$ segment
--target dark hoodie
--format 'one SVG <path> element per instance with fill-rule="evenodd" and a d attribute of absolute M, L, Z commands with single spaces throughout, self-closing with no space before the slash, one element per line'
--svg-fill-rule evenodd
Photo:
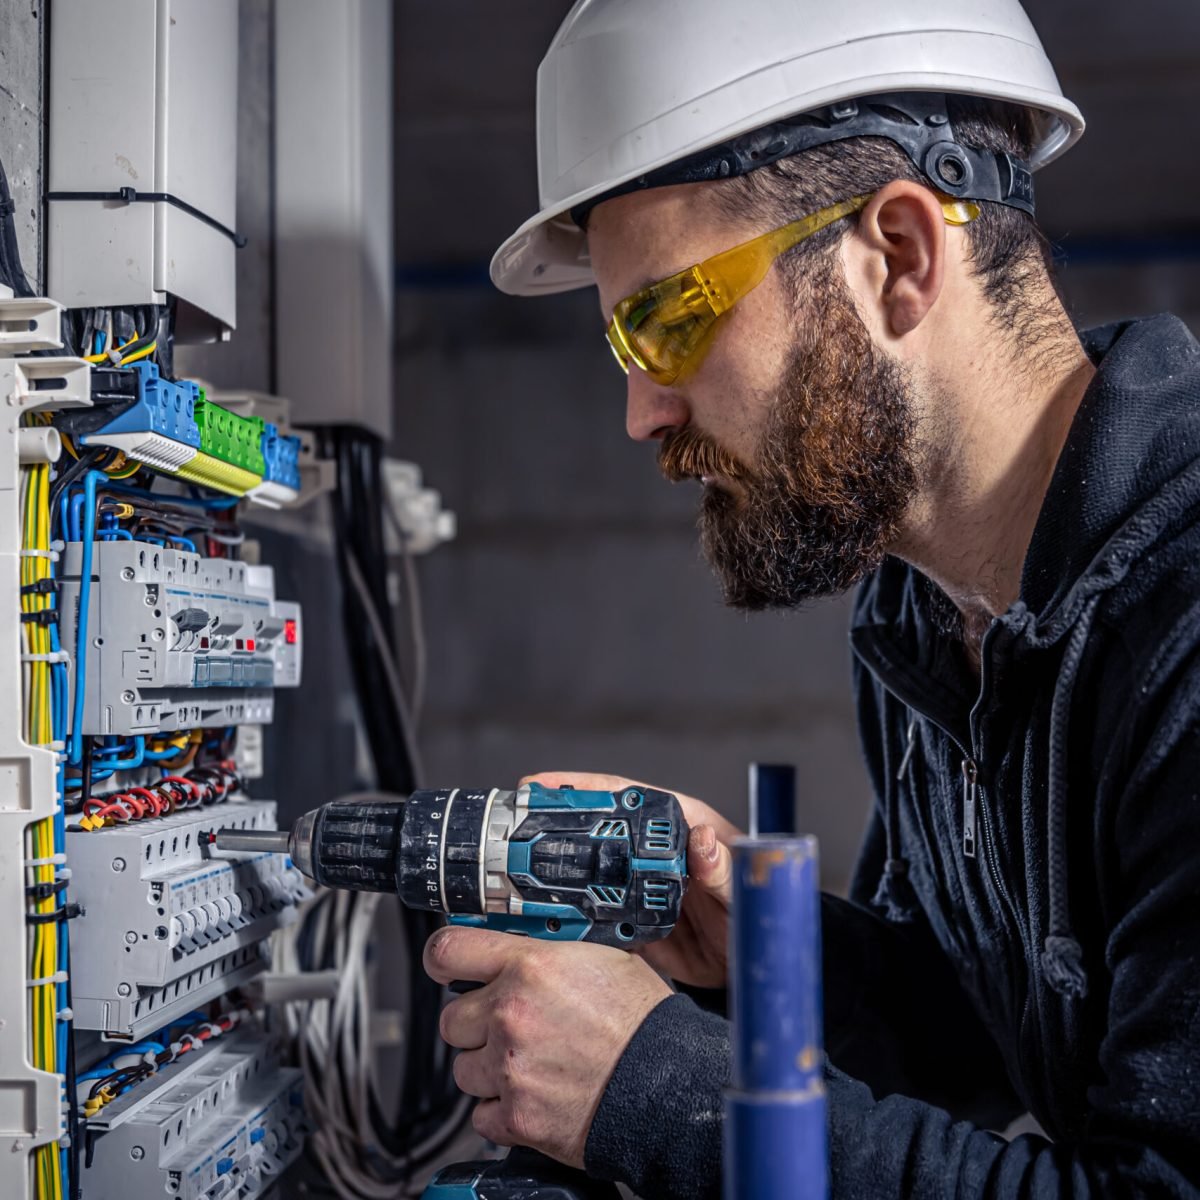
<path fill-rule="evenodd" d="M 1163 316 L 1083 335 L 1098 371 L 1080 406 L 1042 507 L 1024 567 L 1019 601 L 987 630 L 978 680 L 964 665 L 960 644 L 939 631 L 933 586 L 901 562 L 889 559 L 859 592 L 851 638 L 860 729 L 877 802 L 848 901 L 825 897 L 824 918 L 828 1114 L 833 1197 L 859 1199 L 913 1197 L 999 1198 L 1200 1196 L 1200 346 L 1180 321 Z M 726 1022 L 681 994 L 664 1001 L 643 1024 L 617 1066 L 592 1125 L 585 1158 L 593 1174 L 624 1181 L 649 1200 L 719 1196 L 721 1092 L 729 1076 Z M 1028 1110 L 1048 1134 L 1007 1141 L 991 1132 Z"/>

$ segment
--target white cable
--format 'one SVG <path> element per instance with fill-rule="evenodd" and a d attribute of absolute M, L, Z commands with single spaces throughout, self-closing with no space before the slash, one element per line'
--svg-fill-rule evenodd
<path fill-rule="evenodd" d="M 418 574 L 411 546 L 411 537 L 401 521 L 395 505 L 395 498 L 390 488 L 384 488 L 384 509 L 401 546 L 407 597 L 410 637 L 413 653 L 413 666 L 412 711 L 414 730 L 418 729 L 424 702 L 427 673 L 427 643 L 424 629 L 423 608 Z"/>
<path fill-rule="evenodd" d="M 295 1037 L 307 1084 L 308 1107 L 317 1129 L 312 1138 L 313 1151 L 342 1200 L 395 1200 L 403 1189 L 387 1175 L 401 1176 L 408 1163 L 436 1144 L 441 1131 L 436 1131 L 401 1159 L 373 1141 L 363 1141 L 370 1130 L 370 1096 L 378 1093 L 373 1068 L 375 1057 L 371 1018 L 372 998 L 365 957 L 383 895 L 322 892 L 305 906 L 299 921 L 276 934 L 275 963 L 281 972 L 300 969 L 297 945 L 299 933 L 306 925 L 316 961 L 325 961 L 330 948 L 340 984 L 335 998 L 292 1002 L 283 1005 L 287 1029 Z M 470 1098 L 463 1098 L 449 1118 L 456 1123 L 464 1117 Z M 379 1163 L 384 1179 L 363 1164 Z"/>

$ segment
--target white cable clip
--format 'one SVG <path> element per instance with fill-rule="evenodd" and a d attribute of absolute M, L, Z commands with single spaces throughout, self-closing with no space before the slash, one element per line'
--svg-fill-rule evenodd
<path fill-rule="evenodd" d="M 60 880 L 70 880 L 72 877 L 72 871 L 70 867 L 63 865 L 60 870 L 56 872 L 56 878 Z"/>
<path fill-rule="evenodd" d="M 21 653 L 21 662 L 45 662 L 53 664 L 70 662 L 70 656 L 66 650 L 61 650 L 53 652 L 39 654 Z"/>
<path fill-rule="evenodd" d="M 28 867 L 49 866 L 56 866 L 65 864 L 66 860 L 65 854 L 56 854 L 49 857 L 26 859 L 24 864 Z"/>
<path fill-rule="evenodd" d="M 72 1021 L 74 1017 L 73 1009 L 69 1007 L 65 1007 L 56 1013 L 57 1020 L 64 1023 Z"/>
<path fill-rule="evenodd" d="M 60 971 L 51 976 L 39 979 L 31 979 L 26 982 L 26 986 L 31 989 L 43 986 L 54 985 L 67 982 L 67 976 L 66 972 Z"/>
<path fill-rule="evenodd" d="M 52 549 L 22 549 L 20 552 L 20 557 L 45 559 L 51 562 L 58 562 L 60 557 L 60 553 L 58 549 L 50 548 Z M 52 544 L 59 547 L 62 543 Z"/>

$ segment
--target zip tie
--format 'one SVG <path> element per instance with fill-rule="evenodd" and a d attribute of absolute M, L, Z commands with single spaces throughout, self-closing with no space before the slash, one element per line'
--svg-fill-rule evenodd
<path fill-rule="evenodd" d="M 66 855 L 62 853 L 47 857 L 26 859 L 24 864 L 28 867 L 51 866 L 63 865 L 67 862 Z"/>
<path fill-rule="evenodd" d="M 61 582 L 53 576 L 49 576 L 33 583 L 21 586 L 19 595 L 56 594 Z"/>
<path fill-rule="evenodd" d="M 20 657 L 22 662 L 33 662 L 66 663 L 70 663 L 70 656 L 68 652 L 64 650 L 60 650 L 55 652 L 40 654 L 29 654 L 23 653 Z"/>
<path fill-rule="evenodd" d="M 84 915 L 86 910 L 77 902 L 69 902 L 48 912 L 37 912 L 27 914 L 25 918 L 27 925 L 47 925 L 66 922 Z"/>
<path fill-rule="evenodd" d="M 56 1015 L 58 1021 L 66 1023 L 73 1021 L 74 1017 L 73 1009 L 69 1007 L 65 1007 L 58 1011 Z"/>
<path fill-rule="evenodd" d="M 60 618 L 60 611 L 55 608 L 45 608 L 30 612 L 21 612 L 20 617 L 21 624 L 34 624 L 46 627 L 57 624 Z"/>
<path fill-rule="evenodd" d="M 44 549 L 23 549 L 19 552 L 21 557 L 46 559 L 51 562 L 58 562 L 60 558 L 60 553 L 58 549 L 53 548 L 48 550 Z M 64 544 L 55 542 L 53 546 L 61 546 Z"/>
<path fill-rule="evenodd" d="M 34 988 L 44 986 L 54 985 L 67 982 L 68 977 L 66 972 L 60 971 L 51 976 L 45 978 L 28 980 L 26 983 L 27 988 Z"/>

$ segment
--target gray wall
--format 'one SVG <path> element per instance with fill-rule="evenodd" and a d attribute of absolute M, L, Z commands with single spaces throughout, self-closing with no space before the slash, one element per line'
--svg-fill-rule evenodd
<path fill-rule="evenodd" d="M 403 0 L 396 7 L 398 302 L 395 453 L 417 460 L 460 515 L 460 539 L 423 563 L 433 675 L 423 733 L 430 776 L 441 781 L 509 782 L 522 771 L 565 768 L 622 772 L 707 797 L 737 821 L 745 820 L 746 764 L 755 757 L 798 764 L 802 823 L 822 838 L 826 884 L 844 885 L 869 797 L 858 755 L 847 682 L 844 602 L 788 616 L 744 618 L 724 610 L 697 552 L 692 524 L 696 492 L 660 480 L 649 449 L 627 442 L 623 430 L 624 389 L 602 340 L 594 293 L 520 301 L 493 294 L 483 276 L 492 249 L 536 207 L 533 110 L 535 67 L 568 4 L 563 0 L 465 0 L 439 5 Z M 1040 1 L 1029 5 L 1064 83 L 1093 126 L 1079 147 L 1040 178 L 1043 224 L 1072 256 L 1064 284 L 1082 323 L 1171 308 L 1200 321 L 1200 225 L 1193 206 L 1200 169 L 1190 152 L 1200 97 L 1200 7 L 1188 0 L 1154 3 Z"/>
<path fill-rule="evenodd" d="M 44 4 L 39 0 L 0 0 L 0 153 L 15 205 L 14 217 L 24 270 L 36 293 L 39 289 L 42 276 L 41 214 L 43 138 L 44 132 L 43 53 Z"/>

